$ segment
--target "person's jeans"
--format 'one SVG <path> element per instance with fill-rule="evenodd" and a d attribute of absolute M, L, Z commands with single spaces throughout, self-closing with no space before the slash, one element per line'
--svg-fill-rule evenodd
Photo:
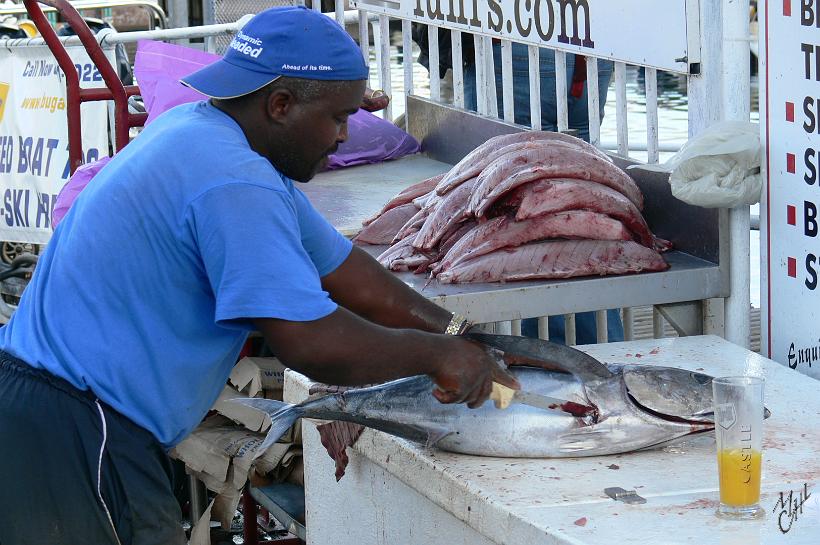
<path fill-rule="evenodd" d="M 515 123 L 530 126 L 530 97 L 528 48 L 522 44 L 512 44 L 512 65 Z M 539 60 L 541 101 L 541 120 L 542 130 L 557 131 L 557 108 L 555 62 L 554 51 L 540 48 Z M 580 137 L 588 142 L 589 138 L 587 87 L 585 84 L 581 97 L 568 96 L 568 128 L 577 130 Z M 597 331 L 594 312 L 576 313 L 576 344 L 591 344 L 597 342 Z M 598 78 L 600 118 L 604 115 L 607 93 L 613 70 L 613 62 L 598 60 Z M 471 110 L 477 110 L 476 69 L 474 62 L 466 68 L 464 76 L 465 106 Z M 618 310 L 610 308 L 607 312 L 607 325 L 608 341 L 613 342 L 624 340 L 623 324 Z M 493 51 L 495 70 L 498 112 L 503 112 L 501 49 L 500 44 L 494 44 Z M 551 341 L 565 344 L 565 322 L 563 316 L 549 317 L 549 337 Z M 522 336 L 538 337 L 537 319 L 524 319 L 522 323 Z M 567 90 L 570 92 L 576 57 L 568 53 L 566 57 L 567 71 Z"/>
<path fill-rule="evenodd" d="M 527 46 L 515 43 L 512 47 L 512 65 L 515 123 L 523 125 L 530 125 L 529 66 Z M 541 48 L 539 56 L 542 130 L 557 131 L 557 112 L 555 59 L 553 50 Z M 588 108 L 587 103 L 587 87 L 585 84 L 581 97 L 568 96 L 568 127 L 579 131 L 579 136 L 585 140 L 589 140 Z M 610 61 L 598 60 L 598 78 L 600 114 L 602 120 L 614 64 Z M 465 68 L 464 78 L 465 104 L 466 108 L 475 111 L 477 107 L 476 70 L 475 63 L 471 64 Z M 498 112 L 503 112 L 503 104 L 501 48 L 500 44 L 494 44 L 493 51 L 495 69 Z M 567 91 L 571 89 L 576 55 L 566 54 Z"/>
<path fill-rule="evenodd" d="M 594 312 L 576 313 L 576 344 L 592 344 L 597 343 L 597 330 Z M 608 342 L 624 341 L 623 326 L 619 311 L 615 309 L 608 309 L 607 314 L 607 326 Z M 565 344 L 565 321 L 563 316 L 551 316 L 548 320 L 549 340 L 556 343 Z M 537 319 L 523 319 L 521 328 L 522 336 L 534 338 L 538 337 Z"/>

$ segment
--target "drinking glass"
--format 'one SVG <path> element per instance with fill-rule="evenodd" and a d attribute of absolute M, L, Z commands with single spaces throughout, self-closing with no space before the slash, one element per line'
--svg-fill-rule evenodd
<path fill-rule="evenodd" d="M 740 376 L 716 378 L 712 381 L 720 490 L 720 503 L 716 514 L 722 518 L 741 519 L 754 519 L 763 517 L 765 513 L 759 504 L 761 476 L 762 449 L 762 436 L 764 415 L 763 392 L 764 381 L 761 377 Z"/>

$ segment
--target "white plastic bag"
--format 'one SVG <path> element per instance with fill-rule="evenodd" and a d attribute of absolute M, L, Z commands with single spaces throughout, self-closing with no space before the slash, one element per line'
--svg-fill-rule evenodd
<path fill-rule="evenodd" d="M 636 165 L 628 167 L 654 171 L 671 172 L 670 183 L 673 195 L 686 203 L 708 208 L 729 208 L 742 205 L 751 205 L 759 202 L 762 188 L 762 177 L 760 172 L 761 148 L 758 124 L 736 121 L 724 121 L 711 126 L 699 135 L 690 140 L 671 158 L 661 165 Z"/>

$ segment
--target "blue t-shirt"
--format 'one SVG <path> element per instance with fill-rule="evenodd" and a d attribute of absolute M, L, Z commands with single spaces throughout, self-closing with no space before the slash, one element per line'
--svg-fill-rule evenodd
<path fill-rule="evenodd" d="M 350 254 L 351 244 L 323 219 L 298 189 L 263 157 L 251 150 L 241 128 L 228 116 L 205 101 L 179 106 L 161 116 L 111 161 L 81 193 L 51 239 L 11 321 L 0 330 L 0 348 L 83 389 L 90 389 L 103 401 L 155 435 L 167 449 L 176 444 L 196 426 L 219 395 L 252 325 L 246 319 L 264 317 L 295 321 L 317 320 L 338 308 L 321 286 L 320 278 L 335 270 Z"/>

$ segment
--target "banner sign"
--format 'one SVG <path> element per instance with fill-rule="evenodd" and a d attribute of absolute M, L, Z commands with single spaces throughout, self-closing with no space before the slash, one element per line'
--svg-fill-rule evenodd
<path fill-rule="evenodd" d="M 355 0 L 352 4 L 358 9 L 422 23 L 581 54 L 686 74 L 697 71 L 696 65 L 700 62 L 699 4 L 697 0 L 400 0 Z"/>
<path fill-rule="evenodd" d="M 58 193 L 69 177 L 65 76 L 48 48 L 44 46 L 27 47 L 0 48 L 0 240 L 41 244 L 47 242 L 51 235 L 51 212 Z M 84 156 L 86 163 L 108 154 L 108 101 L 83 103 L 81 110 Z M 82 46 L 67 47 L 84 88 L 104 87 L 104 82 Z"/>
<path fill-rule="evenodd" d="M 783 0 L 776 2 L 765 2 L 762 12 L 760 41 L 761 61 L 761 129 L 765 150 L 766 187 L 761 205 L 762 352 L 772 359 L 810 376 L 820 378 L 820 193 L 820 101 L 818 93 L 820 78 L 820 3 L 813 0 Z"/>

